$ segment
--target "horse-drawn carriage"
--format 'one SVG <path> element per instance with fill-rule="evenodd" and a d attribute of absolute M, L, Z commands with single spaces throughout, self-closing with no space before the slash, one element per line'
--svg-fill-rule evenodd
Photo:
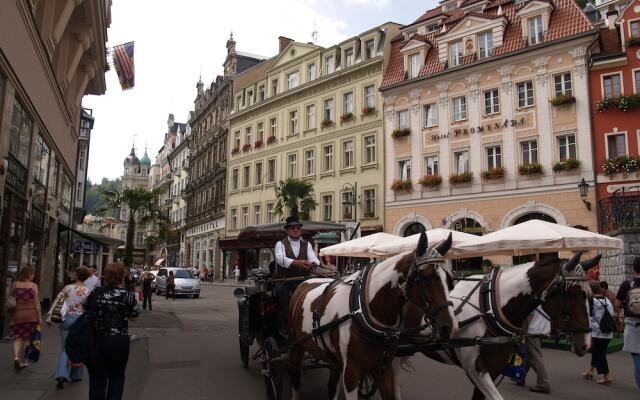
<path fill-rule="evenodd" d="M 444 257 L 452 244 L 451 237 L 432 248 L 428 248 L 426 235 L 422 235 L 415 250 L 398 254 L 378 263 L 372 263 L 354 274 L 336 279 L 310 279 L 302 283 L 292 297 L 290 307 L 291 327 L 289 335 L 282 335 L 278 330 L 278 311 L 273 289 L 275 281 L 266 268 L 256 268 L 251 273 L 256 285 L 235 291 L 239 307 L 239 335 L 241 359 L 245 368 L 251 360 L 259 360 L 265 380 L 268 399 L 273 400 L 282 398 L 284 373 L 289 372 L 295 399 L 300 387 L 300 371 L 307 369 L 324 367 L 330 369 L 329 398 L 335 398 L 341 378 L 347 400 L 371 396 L 377 389 L 384 398 L 395 398 L 400 393 L 395 374 L 406 357 L 419 353 L 442 362 L 455 364 L 463 368 L 475 387 L 474 398 L 502 399 L 493 382 L 513 353 L 516 342 L 525 335 L 523 329 L 527 315 L 541 304 L 551 320 L 553 334 L 573 337 L 575 354 L 582 355 L 587 351 L 589 326 L 584 287 L 571 276 L 585 268 L 579 268 L 580 252 L 570 260 L 556 260 L 524 264 L 505 271 L 496 270 L 474 281 L 463 281 L 454 288 L 444 267 Z M 251 355 L 250 346 L 256 340 L 259 348 Z"/>

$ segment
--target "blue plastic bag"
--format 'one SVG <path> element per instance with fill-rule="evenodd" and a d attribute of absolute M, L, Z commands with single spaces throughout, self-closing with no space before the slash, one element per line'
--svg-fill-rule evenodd
<path fill-rule="evenodd" d="M 517 349 L 515 353 L 512 356 L 509 362 L 503 369 L 502 374 L 507 377 L 516 382 L 524 382 L 526 375 L 526 363 L 527 359 L 525 346 L 524 339 L 518 342 Z"/>
<path fill-rule="evenodd" d="M 40 324 L 38 324 L 34 332 L 30 338 L 29 344 L 25 348 L 24 354 L 24 358 L 31 363 L 35 363 L 39 361 L 41 350 L 41 342 L 42 332 L 41 334 L 42 329 Z"/>

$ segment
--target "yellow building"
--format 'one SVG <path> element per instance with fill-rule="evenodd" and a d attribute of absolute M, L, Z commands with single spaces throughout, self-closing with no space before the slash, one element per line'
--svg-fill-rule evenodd
<path fill-rule="evenodd" d="M 234 237 L 246 226 L 277 221 L 281 216 L 274 215 L 275 185 L 281 180 L 293 177 L 308 180 L 313 183 L 317 207 L 311 215 L 312 220 L 343 222 L 354 227 L 361 222 L 361 234 L 383 230 L 383 119 L 381 99 L 378 92 L 388 57 L 390 40 L 398 33 L 399 24 L 386 23 L 329 48 L 296 42 L 281 36 L 279 54 L 238 76 L 234 83 L 234 105 L 230 120 L 229 162 L 227 182 L 226 229 L 228 237 Z"/>

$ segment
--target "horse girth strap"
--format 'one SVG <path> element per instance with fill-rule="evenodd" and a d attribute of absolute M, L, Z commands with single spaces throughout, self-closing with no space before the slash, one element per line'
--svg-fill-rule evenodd
<path fill-rule="evenodd" d="M 518 336 L 523 332 L 523 327 L 514 326 L 503 314 L 500 306 L 498 284 L 501 271 L 495 267 L 482 281 L 479 298 L 480 302 L 480 308 L 490 331 L 492 331 L 497 336 L 505 335 L 506 336 Z"/>

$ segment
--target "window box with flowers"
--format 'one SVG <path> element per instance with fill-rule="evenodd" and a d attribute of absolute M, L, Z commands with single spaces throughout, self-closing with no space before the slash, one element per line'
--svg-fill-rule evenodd
<path fill-rule="evenodd" d="M 254 146 L 257 149 L 261 147 L 262 147 L 263 143 L 263 141 L 259 139 L 255 141 Z"/>
<path fill-rule="evenodd" d="M 552 105 L 556 107 L 564 105 L 572 104 L 576 102 L 576 98 L 574 96 L 566 94 L 561 94 L 550 100 L 549 101 Z"/>
<path fill-rule="evenodd" d="M 606 176 L 611 176 L 620 173 L 625 177 L 630 173 L 640 170 L 640 157 L 631 157 L 623 156 L 613 159 L 609 159 L 604 161 L 602 165 L 603 171 Z"/>
<path fill-rule="evenodd" d="M 391 189 L 396 193 L 401 192 L 411 192 L 412 190 L 412 184 L 411 180 L 394 180 L 391 185 Z"/>
<path fill-rule="evenodd" d="M 555 173 L 559 172 L 572 171 L 577 170 L 580 166 L 580 161 L 576 159 L 566 159 L 568 160 L 556 162 L 553 166 L 552 168 Z"/>
<path fill-rule="evenodd" d="M 612 110 L 619 110 L 625 112 L 640 107 L 640 94 L 633 94 L 628 96 L 624 95 L 619 96 L 615 97 L 606 97 L 602 99 L 596 103 L 596 111 L 601 112 Z"/>
<path fill-rule="evenodd" d="M 424 188 L 435 188 L 440 186 L 442 182 L 442 177 L 439 175 L 425 175 L 419 180 L 419 184 Z"/>
<path fill-rule="evenodd" d="M 375 218 L 375 213 L 371 211 L 365 211 L 363 214 L 363 218 Z"/>
<path fill-rule="evenodd" d="M 451 174 L 448 179 L 449 183 L 453 185 L 459 184 L 470 183 L 473 179 L 473 173 L 471 172 L 462 172 L 464 173 L 456 174 Z"/>
<path fill-rule="evenodd" d="M 361 111 L 363 116 L 368 116 L 374 114 L 376 110 L 375 107 L 363 107 Z"/>
<path fill-rule="evenodd" d="M 393 130 L 392 135 L 392 137 L 395 139 L 401 138 L 407 136 L 411 134 L 411 129 L 409 128 L 400 128 Z"/>
<path fill-rule="evenodd" d="M 334 124 L 334 122 L 332 120 L 326 119 L 321 122 L 321 128 L 328 128 L 333 126 Z"/>
<path fill-rule="evenodd" d="M 543 173 L 543 168 L 541 164 L 537 163 L 533 163 L 529 164 L 526 164 L 520 165 L 518 169 L 519 175 L 523 176 L 527 176 L 540 175 Z"/>
<path fill-rule="evenodd" d="M 626 42 L 628 47 L 635 47 L 640 46 L 640 37 L 635 36 L 631 36 Z"/>
<path fill-rule="evenodd" d="M 243 146 L 242 148 L 243 152 L 247 152 L 248 151 L 252 148 L 251 144 L 248 143 L 244 145 Z"/>
<path fill-rule="evenodd" d="M 269 136 L 267 139 L 267 144 L 272 144 L 276 142 L 276 136 Z"/>
<path fill-rule="evenodd" d="M 231 154 L 233 155 L 238 154 L 240 150 L 239 147 L 235 147 L 231 150 Z"/>
<path fill-rule="evenodd" d="M 350 121 L 354 119 L 354 114 L 350 112 L 349 113 L 343 114 L 340 118 L 340 119 L 342 123 Z"/>
<path fill-rule="evenodd" d="M 503 179 L 506 173 L 506 169 L 503 167 L 495 167 L 481 172 L 481 176 L 483 180 L 498 180 Z"/>

